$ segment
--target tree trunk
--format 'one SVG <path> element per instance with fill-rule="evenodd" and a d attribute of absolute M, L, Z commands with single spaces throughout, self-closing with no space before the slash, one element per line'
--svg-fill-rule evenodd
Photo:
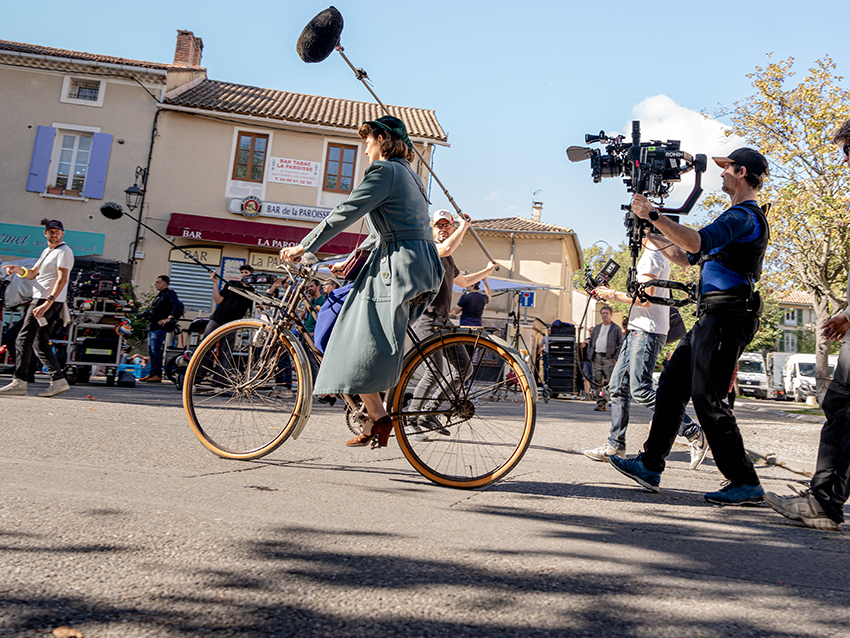
<path fill-rule="evenodd" d="M 822 405 L 826 390 L 831 377 L 829 367 L 828 358 L 830 343 L 822 334 L 821 328 L 825 322 L 829 319 L 830 315 L 828 304 L 828 300 L 825 296 L 818 298 L 816 294 L 812 294 L 812 298 L 816 300 L 814 304 L 816 319 L 814 328 L 816 361 L 815 369 L 816 381 L 816 393 L 819 405 Z"/>

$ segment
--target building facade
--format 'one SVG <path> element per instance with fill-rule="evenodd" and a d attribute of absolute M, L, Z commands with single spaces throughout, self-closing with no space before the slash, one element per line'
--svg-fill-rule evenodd
<path fill-rule="evenodd" d="M 775 349 L 779 352 L 814 352 L 814 331 L 816 324 L 816 313 L 809 293 L 801 291 L 793 291 L 784 294 L 778 300 L 780 312 L 779 323 L 781 334 Z"/>
<path fill-rule="evenodd" d="M 45 245 L 41 219 L 61 219 L 66 229 L 65 239 L 77 256 L 96 254 L 127 262 L 136 230 L 128 224 L 106 227 L 97 207 L 109 199 L 123 200 L 123 192 L 133 181 L 136 166 L 146 165 L 151 143 L 151 131 L 159 102 L 165 98 L 170 65 L 158 64 L 0 40 L 0 134 L 3 140 L 3 151 L 0 155 L 0 259 L 10 261 L 39 255 Z"/>

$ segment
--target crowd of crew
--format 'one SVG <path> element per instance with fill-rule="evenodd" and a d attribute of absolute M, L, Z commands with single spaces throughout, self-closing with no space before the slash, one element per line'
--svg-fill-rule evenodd
<path fill-rule="evenodd" d="M 717 505 L 753 505 L 765 502 L 782 515 L 818 529 L 839 530 L 850 489 L 850 307 L 836 313 L 822 328 L 826 338 L 843 341 L 836 370 L 822 405 L 827 419 L 822 431 L 816 472 L 808 490 L 785 496 L 764 492 L 749 456 L 727 397 L 738 359 L 758 330 L 763 304 L 755 284 L 760 279 L 769 237 L 768 206 L 759 206 L 757 198 L 770 169 L 767 159 L 755 149 L 743 148 L 713 160 L 721 170 L 722 189 L 732 200 L 729 209 L 698 231 L 659 213 L 646 197 L 635 193 L 630 210 L 658 233 L 647 237 L 636 274 L 648 297 L 668 292 L 648 283 L 669 278 L 670 263 L 700 269 L 696 324 L 685 334 L 672 335 L 669 306 L 603 286 L 594 291 L 600 299 L 631 303 L 625 333 L 612 321 L 613 311 L 607 305 L 582 350 L 581 368 L 600 411 L 611 409 L 611 430 L 604 446 L 584 452 L 592 460 L 605 461 L 649 491 L 657 492 L 675 437 L 684 435 L 691 449 L 691 468 L 697 468 L 710 448 L 716 467 L 728 482 L 718 490 L 705 494 L 705 501 Z M 325 347 L 322 366 L 308 347 L 316 397 L 329 402 L 337 395 L 359 395 L 369 417 L 360 434 L 346 443 L 350 446 L 385 445 L 393 424 L 380 395 L 398 381 L 407 327 L 423 338 L 451 324 L 452 283 L 468 289 L 453 312 L 461 312 L 461 325 L 480 326 L 482 312 L 491 295 L 485 279 L 497 266 L 492 261 L 479 272 L 463 275 L 452 257 L 469 227 L 470 219 L 441 209 L 430 215 L 425 187 L 411 167 L 412 147 L 403 121 L 388 115 L 360 126 L 370 164 L 360 186 L 298 245 L 281 250 L 282 262 L 298 261 L 305 252 L 317 249 L 364 216 L 371 232 L 359 249 L 369 256 L 351 282 Z M 69 389 L 48 342 L 47 323 L 62 313 L 74 253 L 63 243 L 63 225 L 54 219 L 44 228 L 48 246 L 32 269 L 6 265 L 7 274 L 34 280 L 35 294 L 16 341 L 18 359 L 13 382 L 0 389 L 0 395 L 26 395 L 29 354 L 33 350 L 50 372 L 51 385 L 41 396 L 54 396 Z M 163 333 L 182 314 L 182 305 L 169 288 L 168 276 L 158 277 L 148 339 L 152 367 L 146 381 L 161 381 Z M 625 436 L 631 399 L 654 412 L 648 437 L 637 457 L 625 456 Z M 302 315 L 305 340 L 316 330 L 315 316 L 333 295 L 336 282 L 313 280 L 308 287 L 309 303 Z M 225 288 L 214 295 L 218 305 L 206 331 L 246 314 L 249 305 Z M 652 373 L 665 342 L 679 341 L 653 390 Z M 834 136 L 847 164 L 850 159 L 850 120 Z M 464 383 L 469 365 L 459 357 L 449 367 L 453 383 Z M 415 396 L 429 397 L 435 380 L 424 375 Z M 684 411 L 691 402 L 698 424 Z M 484 279 L 486 295 L 477 290 Z"/>

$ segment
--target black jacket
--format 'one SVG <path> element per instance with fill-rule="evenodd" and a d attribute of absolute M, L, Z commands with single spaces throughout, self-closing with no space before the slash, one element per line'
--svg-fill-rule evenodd
<path fill-rule="evenodd" d="M 608 330 L 607 339 L 607 350 L 603 354 L 610 358 L 616 357 L 622 343 L 623 335 L 621 327 L 612 321 Z M 599 323 L 595 328 L 588 347 L 588 359 L 592 361 L 595 350 L 596 335 L 603 324 Z"/>
<path fill-rule="evenodd" d="M 150 308 L 149 325 L 149 329 L 154 330 L 168 329 L 168 325 L 160 325 L 159 321 L 172 316 L 174 321 L 183 316 L 184 308 L 177 295 L 171 288 L 164 288 L 157 296 L 152 303 Z"/>

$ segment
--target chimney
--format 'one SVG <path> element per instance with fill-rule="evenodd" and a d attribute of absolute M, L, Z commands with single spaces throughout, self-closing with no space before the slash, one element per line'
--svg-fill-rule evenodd
<path fill-rule="evenodd" d="M 203 44 L 201 38 L 195 36 L 191 31 L 183 30 L 178 30 L 177 40 L 173 65 L 177 66 L 192 67 L 200 67 L 201 63 Z"/>
<path fill-rule="evenodd" d="M 532 214 L 532 220 L 537 222 L 541 221 L 543 203 L 538 201 L 533 201 L 532 204 L 533 209 Z"/>

